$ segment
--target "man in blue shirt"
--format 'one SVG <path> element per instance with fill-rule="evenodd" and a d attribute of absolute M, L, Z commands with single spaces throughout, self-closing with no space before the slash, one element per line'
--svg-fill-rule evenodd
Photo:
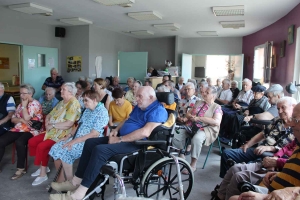
<path fill-rule="evenodd" d="M 133 151 L 137 150 L 141 147 L 134 144 L 134 141 L 144 139 L 150 135 L 154 128 L 160 125 L 167 120 L 167 112 L 160 102 L 157 101 L 155 92 L 153 88 L 149 86 L 140 87 L 136 95 L 137 106 L 133 110 L 129 117 L 126 121 L 120 123 L 117 128 L 111 131 L 109 137 L 95 138 L 88 139 L 85 143 L 80 161 L 77 170 L 73 179 L 62 183 L 58 183 L 54 182 L 51 184 L 52 188 L 58 191 L 74 191 L 74 193 L 60 194 L 54 194 L 50 195 L 50 200 L 63 199 L 83 199 L 87 191 L 98 175 L 101 167 L 113 156 L 119 154 L 129 153 Z M 120 135 L 118 138 L 118 131 Z"/>
<path fill-rule="evenodd" d="M 51 87 L 55 89 L 56 91 L 56 98 L 60 100 L 61 100 L 60 93 L 61 87 L 64 83 L 65 82 L 61 76 L 58 76 L 58 73 L 56 69 L 54 68 L 53 67 L 50 71 L 50 73 L 51 77 L 48 77 L 45 81 L 42 87 L 42 90 L 44 90 L 48 87 Z"/>

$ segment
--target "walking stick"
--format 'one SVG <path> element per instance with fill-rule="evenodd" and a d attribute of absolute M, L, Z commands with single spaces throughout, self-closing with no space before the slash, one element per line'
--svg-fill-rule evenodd
<path fill-rule="evenodd" d="M 59 167 L 55 176 L 53 180 L 53 182 L 56 182 L 60 174 L 63 167 L 62 162 L 60 166 L 61 167 Z M 72 140 L 75 138 L 78 131 L 82 123 L 81 121 L 78 125 L 78 126 L 72 138 Z M 51 193 L 52 190 L 51 183 L 50 186 L 48 190 L 48 193 Z M 84 113 L 85 109 L 82 111 L 82 114 L 79 120 L 78 121 L 80 120 Z"/>

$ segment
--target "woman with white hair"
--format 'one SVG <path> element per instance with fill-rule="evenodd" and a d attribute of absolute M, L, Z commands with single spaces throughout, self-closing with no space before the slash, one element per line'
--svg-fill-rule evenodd
<path fill-rule="evenodd" d="M 77 89 L 74 82 L 67 82 L 62 85 L 61 90 L 61 96 L 63 100 L 59 102 L 53 110 L 46 116 L 45 123 L 46 132 L 30 139 L 28 142 L 30 156 L 35 156 L 34 165 L 39 166 L 39 169 L 35 172 L 30 175 L 33 177 L 37 177 L 32 184 L 34 186 L 40 184 L 48 179 L 47 172 L 50 171 L 48 167 L 49 156 L 48 154 L 51 148 L 54 144 L 62 139 L 70 133 L 75 126 L 74 125 L 79 118 L 81 112 L 81 108 L 79 103 L 75 96 Z"/>
<path fill-rule="evenodd" d="M 56 92 L 54 88 L 48 87 L 45 90 L 45 94 L 43 95 L 39 98 L 39 102 L 41 103 L 43 112 L 43 115 L 45 115 L 49 114 L 52 110 L 57 104 L 59 101 L 55 96 L 55 92 Z"/>
<path fill-rule="evenodd" d="M 130 76 L 127 80 L 127 84 L 128 86 L 123 89 L 125 90 L 123 90 L 125 93 L 132 89 L 133 87 L 133 83 L 134 85 L 135 78 L 131 77 Z"/>
<path fill-rule="evenodd" d="M 238 87 L 238 82 L 234 80 L 232 82 L 231 80 L 231 85 L 230 89 L 232 92 L 232 99 L 234 100 L 238 95 L 240 91 Z"/>

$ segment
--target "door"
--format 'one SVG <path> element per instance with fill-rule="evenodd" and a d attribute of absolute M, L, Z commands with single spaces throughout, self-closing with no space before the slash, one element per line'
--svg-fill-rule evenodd
<path fill-rule="evenodd" d="M 126 83 L 128 77 L 133 77 L 137 80 L 143 81 L 146 76 L 147 72 L 148 56 L 148 52 L 118 52 L 118 75 L 120 79 L 120 83 Z"/>
<path fill-rule="evenodd" d="M 183 79 L 187 82 L 188 79 L 191 79 L 192 75 L 192 55 L 186 54 L 182 54 L 182 69 L 181 74 L 182 74 L 181 76 L 185 78 Z"/>
<path fill-rule="evenodd" d="M 235 68 L 234 75 L 234 80 L 238 82 L 238 88 L 241 89 L 242 89 L 243 73 L 244 54 L 239 55 L 231 56 L 230 55 L 230 59 L 233 59 L 235 62 L 234 70 Z"/>
<path fill-rule="evenodd" d="M 44 91 L 41 89 L 44 82 L 46 78 L 50 76 L 50 72 L 51 68 L 55 68 L 58 69 L 58 49 L 56 48 L 50 48 L 31 46 L 22 46 L 22 60 L 23 64 L 22 71 L 23 71 L 22 76 L 22 82 L 31 84 L 34 87 L 35 91 L 34 98 L 38 99 L 43 93 Z"/>

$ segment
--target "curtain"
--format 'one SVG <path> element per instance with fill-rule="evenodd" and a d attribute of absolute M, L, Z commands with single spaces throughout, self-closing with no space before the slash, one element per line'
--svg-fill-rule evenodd
<path fill-rule="evenodd" d="M 296 82 L 296 84 L 300 84 L 300 55 L 300 27 L 298 27 L 296 33 L 297 33 L 296 38 L 296 45 L 295 58 L 294 71 L 294 75 L 293 80 L 290 81 L 294 83 Z M 297 92 L 296 93 L 292 95 L 297 101 L 298 103 L 300 100 L 300 96 L 299 87 L 296 86 L 297 90 Z"/>
<path fill-rule="evenodd" d="M 272 48 L 273 44 L 272 43 L 274 42 L 266 42 L 265 45 L 265 49 L 264 53 L 265 51 L 264 60 L 264 83 L 269 83 L 271 82 L 270 78 L 271 80 L 271 72 L 272 56 Z"/>
<path fill-rule="evenodd" d="M 95 60 L 96 75 L 96 78 L 101 78 L 102 70 L 102 57 L 101 56 L 97 56 Z"/>

